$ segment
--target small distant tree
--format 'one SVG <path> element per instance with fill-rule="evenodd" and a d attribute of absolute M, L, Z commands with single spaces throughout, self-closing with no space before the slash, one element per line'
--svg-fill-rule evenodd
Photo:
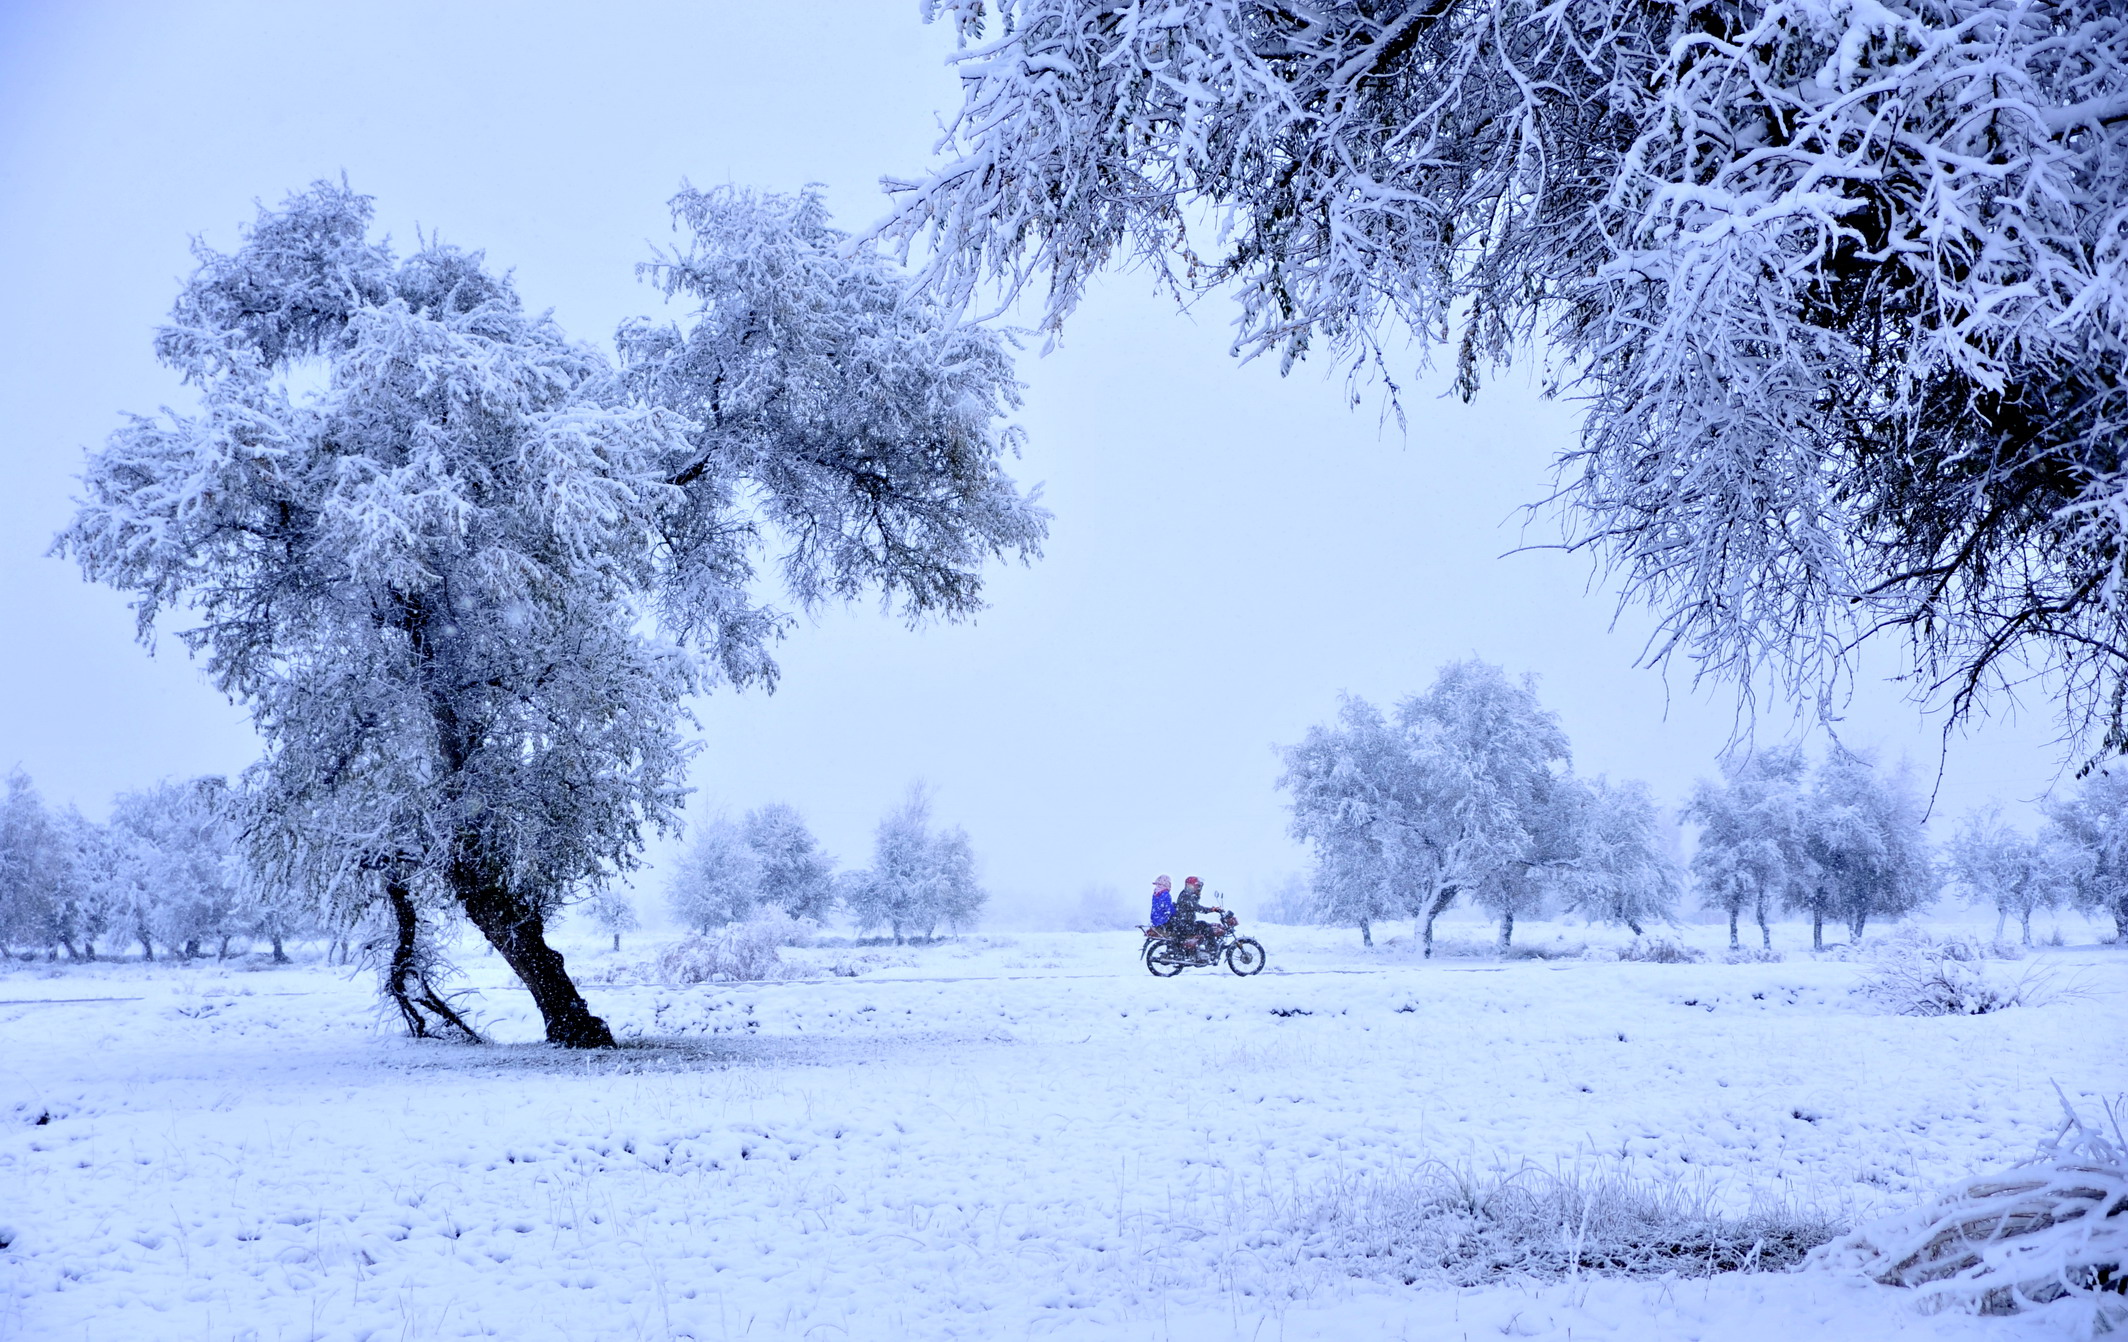
<path fill-rule="evenodd" d="M 1970 813 L 1945 847 L 1945 864 L 1949 885 L 1973 904 L 1990 904 L 1999 912 L 1995 935 L 2000 940 L 2009 917 L 2018 917 L 2023 945 L 2032 945 L 2030 921 L 2034 912 L 2057 904 L 2062 892 L 2063 865 L 2039 840 L 2012 827 L 2003 818 L 1997 805 Z"/>
<path fill-rule="evenodd" d="M 1663 818 L 1646 784 L 1635 779 L 1615 785 L 1600 777 L 1584 785 L 1575 817 L 1574 859 L 1560 871 L 1558 882 L 1567 906 L 1593 920 L 1625 925 L 1638 937 L 1650 921 L 1672 921 L 1682 885 L 1681 874 L 1662 841 Z"/>
<path fill-rule="evenodd" d="M 919 930 L 928 940 L 941 925 L 959 929 L 973 924 L 988 896 L 976 879 L 975 862 L 969 838 L 962 828 L 933 829 L 929 796 L 920 786 L 882 820 L 876 831 L 872 867 L 851 874 L 843 884 L 843 901 L 862 931 L 886 926 L 899 945 L 908 932 Z"/>
<path fill-rule="evenodd" d="M 2113 918 L 2117 940 L 2128 941 L 2128 770 L 2093 771 L 2072 792 L 2047 804 L 2046 839 L 2066 855 L 2066 888 L 2070 899 L 2083 910 Z"/>
<path fill-rule="evenodd" d="M 1766 949 L 1771 947 L 1770 918 L 1773 909 L 1808 880 L 1809 860 L 1805 821 L 1805 760 L 1799 748 L 1762 749 L 1725 767 L 1722 782 L 1700 781 L 1684 814 L 1700 826 L 1699 842 L 1689 867 L 1704 904 L 1727 913 L 1730 949 L 1739 949 L 1739 919 L 1747 912 L 1755 917 Z"/>
<path fill-rule="evenodd" d="M 640 924 L 633 902 L 627 893 L 609 885 L 597 891 L 589 901 L 589 911 L 593 921 L 611 936 L 611 947 L 614 952 L 620 951 L 622 934 L 638 930 Z"/>
<path fill-rule="evenodd" d="M 767 805 L 747 813 L 742 825 L 743 836 L 758 862 L 758 899 L 793 918 L 823 924 L 832 913 L 836 898 L 832 858 L 822 851 L 796 808 L 780 803 Z"/>
<path fill-rule="evenodd" d="M 77 936 L 69 926 L 65 908 L 66 889 L 70 877 L 63 839 L 29 776 L 18 768 L 8 776 L 4 798 L 0 798 L 0 951 L 12 942 L 54 952 L 63 944 L 70 959 L 81 958 Z"/>
<path fill-rule="evenodd" d="M 1827 917 L 1845 924 L 1851 941 L 1859 941 L 1870 918 L 1896 919 L 1926 903 L 1935 893 L 1935 872 L 1927 852 L 1922 805 L 1903 777 L 1882 775 L 1867 757 L 1834 745 L 1815 769 L 1802 811 L 1807 860 L 1799 878 L 1789 884 L 1786 901 L 1790 907 L 1808 909 L 1813 921 L 1813 949 L 1822 949 L 1822 929 Z"/>
<path fill-rule="evenodd" d="M 146 931 L 186 960 L 201 957 L 205 944 L 214 943 L 217 959 L 226 957 L 230 940 L 241 933 L 246 880 L 238 850 L 235 809 L 226 780 L 217 777 L 162 784 L 115 799 L 111 825 L 132 879 Z"/>
<path fill-rule="evenodd" d="M 762 872 L 759 856 L 747 842 L 742 827 L 720 817 L 702 824 L 680 863 L 668 889 L 668 899 L 674 915 L 688 928 L 703 932 L 750 919 L 761 900 Z"/>

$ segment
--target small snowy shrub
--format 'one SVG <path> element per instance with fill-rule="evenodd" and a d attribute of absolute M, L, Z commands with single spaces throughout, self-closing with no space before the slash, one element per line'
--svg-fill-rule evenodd
<path fill-rule="evenodd" d="M 1723 952 L 1722 962 L 1729 965 L 1763 963 L 1783 963 L 1784 957 L 1780 952 L 1765 948 L 1751 947 L 1738 947 Z"/>
<path fill-rule="evenodd" d="M 2128 1324 L 2128 1140 L 2123 1140 L 2120 1111 L 2109 1105 L 2106 1129 L 2083 1120 L 2064 1099 L 2064 1126 L 2029 1162 L 1954 1185 L 1929 1206 L 1881 1220 L 1817 1250 L 1811 1260 L 1822 1266 L 1859 1272 L 1883 1284 L 1915 1289 L 1928 1309 L 1963 1308 L 1986 1314 L 2009 1314 L 2040 1305 L 2068 1314 L 2089 1334 Z"/>
<path fill-rule="evenodd" d="M 1559 943 L 1546 944 L 1537 943 L 1533 944 L 1512 944 L 1502 952 L 1502 958 L 1513 960 L 1550 960 L 1583 958 L 1587 949 L 1584 943 L 1563 944 Z"/>
<path fill-rule="evenodd" d="M 789 977 L 792 969 L 782 961 L 777 947 L 788 943 L 790 919 L 776 915 L 728 925 L 712 933 L 692 935 L 666 949 L 656 960 L 660 980 L 677 985 L 715 981 L 758 981 Z"/>
<path fill-rule="evenodd" d="M 1874 947 L 1875 969 L 1857 986 L 1856 993 L 1898 1014 L 1924 1016 L 1981 1015 L 2011 1007 L 2036 1004 L 2047 996 L 2047 980 L 2030 972 L 2007 982 L 1990 975 L 1984 962 L 1998 950 L 1971 938 L 1951 937 L 1938 941 L 1916 930 L 1883 940 Z"/>
<path fill-rule="evenodd" d="M 1409 1176 L 1348 1183 L 1333 1190 L 1301 1228 L 1312 1249 L 1349 1261 L 1363 1275 L 1465 1287 L 1503 1278 L 1554 1279 L 1589 1273 L 1624 1276 L 1696 1276 L 1787 1268 L 1838 1232 L 1824 1217 L 1790 1208 L 1763 1209 L 1733 1220 L 1718 1214 L 1704 1194 L 1682 1184 L 1639 1179 L 1615 1170 L 1546 1172 L 1529 1166 L 1506 1174 L 1486 1174 L 1433 1161 Z"/>
<path fill-rule="evenodd" d="M 1703 962 L 1707 957 L 1700 951 L 1664 938 L 1655 937 L 1635 940 L 1617 951 L 1618 959 L 1622 961 L 1670 964 Z"/>

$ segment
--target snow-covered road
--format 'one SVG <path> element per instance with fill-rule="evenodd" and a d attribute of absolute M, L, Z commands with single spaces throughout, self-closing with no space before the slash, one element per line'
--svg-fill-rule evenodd
<path fill-rule="evenodd" d="M 1151 980 L 1131 962 L 1130 934 L 1059 935 L 911 951 L 889 976 L 702 988 L 592 987 L 593 1003 L 633 1042 L 609 1054 L 409 1044 L 380 1029 L 365 981 L 313 966 L 261 972 L 163 966 L 7 972 L 0 1002 L 0 1222 L 14 1238 L 1 1260 L 0 1336 L 42 1339 L 798 1338 L 1458 1339 L 1489 1336 L 1747 1339 L 2048 1336 L 2034 1321 L 1915 1316 L 1897 1293 L 1812 1273 L 1453 1289 L 1371 1280 L 1295 1226 L 1335 1191 L 1436 1158 L 1486 1167 L 1602 1161 L 1703 1182 L 1735 1209 L 1772 1198 L 1857 1215 L 2026 1153 L 2056 1120 L 2055 1080 L 2075 1096 L 2128 1088 L 2118 949 L 2049 953 L 2095 990 L 2057 1004 L 1952 1020 L 1885 1016 L 1849 997 L 1855 965 L 1804 960 L 1731 966 L 1518 961 L 1478 974 L 1381 955 L 1287 954 L 1294 967 L 1376 971 Z M 470 960 L 498 1038 L 534 1036 L 523 994 L 499 990 L 492 960 Z"/>

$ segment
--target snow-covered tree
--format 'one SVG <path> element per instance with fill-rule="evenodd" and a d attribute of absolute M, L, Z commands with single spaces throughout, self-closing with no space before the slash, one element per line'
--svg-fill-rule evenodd
<path fill-rule="evenodd" d="M 861 930 L 887 927 L 898 945 L 910 931 L 930 938 L 941 925 L 960 929 L 973 924 L 988 896 L 977 881 L 971 843 L 961 826 L 933 829 L 929 795 L 919 786 L 881 821 L 876 831 L 872 867 L 849 874 L 840 884 L 845 906 Z"/>
<path fill-rule="evenodd" d="M 1473 659 L 1444 666 L 1430 690 L 1399 703 L 1393 721 L 1361 699 L 1346 699 L 1335 725 L 1312 728 L 1302 742 L 1287 749 L 1280 786 L 1291 793 L 1292 832 L 1317 850 L 1317 894 L 1333 917 L 1363 925 L 1393 910 L 1416 918 L 1424 951 L 1430 956 L 1435 919 L 1466 893 L 1500 918 L 1502 945 L 1511 939 L 1514 920 L 1541 902 L 1549 872 L 1570 857 L 1563 769 L 1569 758 L 1568 742 L 1554 715 L 1540 707 L 1531 681 L 1513 682 L 1498 668 Z"/>
<path fill-rule="evenodd" d="M 2060 900 L 2068 871 L 2065 863 L 2033 836 L 2019 831 L 2005 821 L 1998 807 L 1990 806 L 1969 814 L 1946 846 L 1945 863 L 1950 884 L 1971 902 L 1990 904 L 1999 912 L 1995 937 L 2000 940 L 2009 917 L 2019 919 L 2022 944 L 2031 945 L 2031 916 L 2039 909 L 2052 907 Z"/>
<path fill-rule="evenodd" d="M 1614 784 L 1601 777 L 1583 785 L 1574 819 L 1573 859 L 1559 870 L 1558 883 L 1567 906 L 1593 920 L 1625 925 L 1638 937 L 1648 922 L 1673 919 L 1682 878 L 1663 841 L 1664 818 L 1646 784 L 1637 780 Z"/>
<path fill-rule="evenodd" d="M 748 812 L 742 825 L 745 840 L 759 862 L 758 899 L 792 918 L 821 923 L 831 914 L 836 896 L 833 875 L 834 860 L 821 850 L 796 808 L 778 802 Z"/>
<path fill-rule="evenodd" d="M 880 258 L 829 228 L 817 198 L 686 192 L 674 204 L 688 243 L 649 268 L 667 295 L 695 305 L 685 322 L 626 326 L 619 365 L 532 312 L 480 256 L 430 239 L 405 258 L 369 236 L 370 202 L 324 182 L 261 214 L 232 254 L 203 248 L 156 350 L 199 394 L 198 412 L 135 420 L 89 461 L 82 510 L 59 543 L 90 576 L 132 594 L 143 639 L 166 613 L 195 619 L 180 635 L 227 693 L 248 707 L 268 746 L 249 787 L 251 849 L 271 878 L 302 886 L 343 924 L 373 904 L 462 912 L 520 976 L 557 1044 L 611 1044 L 544 935 L 554 912 L 638 864 L 644 829 L 671 825 L 685 788 L 687 697 L 715 685 L 773 682 L 769 646 L 789 620 L 752 593 L 764 554 L 801 605 L 875 590 L 910 618 L 964 616 L 979 605 L 983 561 L 1036 552 L 1045 517 L 1001 471 L 1013 438 L 996 423 L 1017 395 L 1006 345 L 918 295 Z"/>
<path fill-rule="evenodd" d="M 0 797 L 0 955 L 11 943 L 54 952 L 63 946 L 69 959 L 93 958 L 93 947 L 83 929 L 78 906 L 78 879 L 61 822 L 49 813 L 29 776 L 17 768 L 8 775 L 4 797 Z"/>
<path fill-rule="evenodd" d="M 2117 444 L 2128 423 L 2119 372 L 2128 354 L 2128 31 L 2118 0 L 1733 0 L 926 0 L 960 32 L 964 99 L 932 173 L 905 184 L 884 233 L 925 248 L 938 290 L 961 300 L 987 282 L 1047 282 L 1046 326 L 1058 327 L 1107 263 L 1147 260 L 1185 297 L 1224 288 L 1240 298 L 1235 352 L 1292 361 L 1320 348 L 1389 373 L 1398 332 L 1455 350 L 1461 389 L 1540 338 L 1559 350 L 1544 362 L 1587 407 L 1583 445 L 1562 462 L 1570 524 L 1663 619 L 1659 646 L 1740 678 L 1766 669 L 1827 692 L 1871 634 L 1905 635 L 1924 676 L 1964 711 L 2008 669 L 2054 664 L 2072 723 L 2098 718 L 2108 748 L 2122 745 L 2127 636 Z"/>
<path fill-rule="evenodd" d="M 1835 745 L 1815 768 L 1804 804 L 1806 866 L 1803 879 L 1790 885 L 1784 897 L 1788 907 L 1810 911 L 1813 925 L 1813 949 L 1823 949 L 1823 923 L 1829 918 L 1846 925 L 1851 941 L 1859 941 L 1870 918 L 1898 918 L 1927 902 L 1936 892 L 1936 873 L 1927 851 L 1922 804 L 1903 775 L 1882 776 L 1868 758 Z"/>
<path fill-rule="evenodd" d="M 1367 701 L 1347 696 L 1333 725 L 1312 727 L 1302 742 L 1286 751 L 1280 786 L 1292 792 L 1292 834 L 1315 849 L 1310 878 L 1313 911 L 1324 921 L 1360 929 L 1364 945 L 1371 946 L 1374 923 L 1413 911 L 1411 885 L 1422 877 L 1402 871 L 1413 849 L 1424 849 L 1427 836 L 1420 831 L 1420 794 L 1428 780 L 1412 758 L 1413 741 Z"/>
<path fill-rule="evenodd" d="M 2071 792 L 2046 805 L 2047 825 L 2042 837 L 2064 855 L 2069 898 L 2080 908 L 2113 918 L 2117 940 L 2128 941 L 2128 770 L 2094 771 Z"/>
<path fill-rule="evenodd" d="M 1747 911 L 1756 918 L 1765 948 L 1771 948 L 1770 921 L 1773 910 L 1810 881 L 1805 760 L 1800 748 L 1761 749 L 1725 765 L 1722 782 L 1700 781 L 1685 810 L 1685 817 L 1700 826 L 1698 844 L 1689 866 L 1704 905 L 1727 912 L 1730 949 L 1739 949 L 1739 919 Z"/>
<path fill-rule="evenodd" d="M 225 779 L 204 778 L 168 783 L 117 797 L 113 804 L 111 828 L 137 909 L 136 918 L 155 939 L 185 959 L 197 958 L 211 942 L 219 959 L 226 956 L 230 940 L 245 933 L 246 876 L 239 851 L 236 804 Z"/>
<path fill-rule="evenodd" d="M 623 934 L 639 929 L 640 923 L 633 901 L 626 891 L 616 886 L 609 885 L 597 889 L 588 901 L 588 911 L 593 921 L 611 937 L 612 951 L 620 951 Z"/>
<path fill-rule="evenodd" d="M 675 916 L 688 928 L 703 932 L 750 919 L 761 901 L 762 864 L 740 825 L 718 817 L 699 826 L 668 887 L 668 902 Z"/>

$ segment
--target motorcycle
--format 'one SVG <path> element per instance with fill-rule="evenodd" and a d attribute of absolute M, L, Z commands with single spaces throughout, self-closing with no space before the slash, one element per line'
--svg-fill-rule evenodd
<path fill-rule="evenodd" d="M 1249 976 L 1260 972 L 1266 961 L 1265 950 L 1254 938 L 1235 935 L 1238 918 L 1229 911 L 1216 924 L 1204 926 L 1188 937 L 1171 936 L 1163 927 L 1143 927 L 1146 940 L 1141 958 L 1149 972 L 1158 977 L 1173 977 L 1186 968 L 1215 966 L 1222 961 L 1237 976 Z"/>

